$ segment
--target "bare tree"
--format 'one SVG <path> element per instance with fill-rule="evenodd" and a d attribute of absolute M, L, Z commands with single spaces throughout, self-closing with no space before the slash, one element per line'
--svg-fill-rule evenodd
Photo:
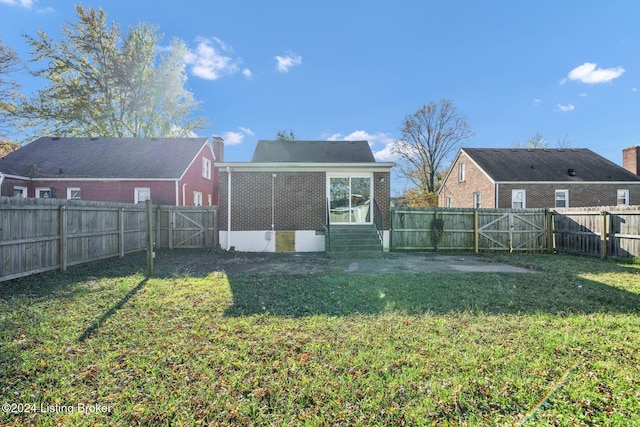
<path fill-rule="evenodd" d="M 565 134 L 562 138 L 558 138 L 557 140 L 557 144 L 558 148 L 566 149 L 571 148 L 572 144 L 572 143 L 569 139 L 567 134 Z"/>
<path fill-rule="evenodd" d="M 442 99 L 437 103 L 432 101 L 428 105 L 424 105 L 413 114 L 406 117 L 403 122 L 401 130 L 401 139 L 394 142 L 393 150 L 399 157 L 400 173 L 406 178 L 410 180 L 421 193 L 435 193 L 441 184 L 442 172 L 445 168 L 444 163 L 450 154 L 460 146 L 462 140 L 475 136 L 464 116 L 458 113 L 453 101 L 446 99 Z"/>
<path fill-rule="evenodd" d="M 526 143 L 518 142 L 514 144 L 514 148 L 529 148 L 533 149 L 544 148 L 548 148 L 549 145 L 547 141 L 538 130 L 532 137 L 528 139 Z"/>

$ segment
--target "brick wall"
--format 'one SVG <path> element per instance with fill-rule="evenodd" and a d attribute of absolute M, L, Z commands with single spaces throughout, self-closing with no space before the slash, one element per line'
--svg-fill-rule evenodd
<path fill-rule="evenodd" d="M 274 226 L 276 230 L 321 230 L 325 223 L 325 216 L 326 184 L 324 172 L 231 172 L 231 194 L 232 222 L 231 226 L 233 231 L 252 230 L 266 230 L 271 229 L 272 221 L 272 179 L 274 194 Z M 221 229 L 226 229 L 228 207 L 227 203 L 228 175 L 225 170 L 221 170 L 219 175 L 220 183 L 220 207 L 219 222 Z M 275 179 L 271 176 L 276 173 Z"/>
<path fill-rule="evenodd" d="M 80 181 L 76 182 L 68 181 L 31 181 L 29 184 L 28 197 L 35 197 L 36 188 L 55 187 L 57 198 L 63 199 L 67 197 L 67 188 L 81 188 L 81 200 L 108 201 L 126 203 L 134 203 L 134 189 L 138 187 L 146 188 L 150 188 L 151 198 L 154 204 L 175 205 L 175 181 Z"/>
<path fill-rule="evenodd" d="M 481 195 L 481 208 L 495 208 L 495 185 L 468 157 L 465 153 L 461 153 L 457 160 L 453 165 L 447 180 L 441 189 L 438 202 L 440 207 L 446 207 L 446 201 L 449 196 L 452 202 L 451 207 L 462 208 L 474 208 L 474 193 L 479 192 Z M 465 178 L 463 182 L 459 181 L 459 168 L 461 163 L 465 163 Z"/>
<path fill-rule="evenodd" d="M 271 229 L 272 217 L 272 178 L 274 185 L 274 225 L 276 230 L 322 230 L 326 222 L 326 172 L 243 172 L 231 171 L 232 187 L 232 231 L 261 230 Z M 389 229 L 390 183 L 390 172 L 375 172 L 374 177 L 374 195 L 385 219 L 385 228 Z M 227 228 L 227 208 L 228 174 L 223 168 L 219 173 L 220 185 L 220 198 L 219 225 L 222 230 Z M 277 174 L 274 179 L 271 174 Z"/>
<path fill-rule="evenodd" d="M 630 205 L 640 204 L 640 183 L 608 184 L 582 184 L 561 183 L 557 184 L 499 184 L 499 208 L 511 208 L 512 189 L 522 189 L 526 190 L 526 208 L 542 208 L 555 207 L 555 190 L 568 190 L 569 198 L 569 207 L 610 206 L 615 206 L 617 203 L 617 189 L 625 189 L 629 190 Z"/>
<path fill-rule="evenodd" d="M 186 205 L 194 205 L 193 191 L 197 191 L 202 193 L 202 205 L 209 205 L 208 198 L 211 195 L 212 205 L 217 205 L 217 194 L 213 192 L 217 184 L 217 169 L 215 169 L 212 154 L 210 150 L 203 150 L 195 159 L 187 170 L 182 178 L 179 182 L 179 204 L 183 205 L 182 194 L 183 184 L 187 184 L 185 188 L 185 192 Z M 211 178 L 207 179 L 202 176 L 202 167 L 204 157 L 210 161 L 211 173 Z"/>
<path fill-rule="evenodd" d="M 374 172 L 374 199 L 377 203 L 384 219 L 384 224 L 383 228 L 386 230 L 390 229 L 390 172 Z"/>

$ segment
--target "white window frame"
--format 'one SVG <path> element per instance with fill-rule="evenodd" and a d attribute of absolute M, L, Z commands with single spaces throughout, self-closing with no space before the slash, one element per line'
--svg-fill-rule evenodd
<path fill-rule="evenodd" d="M 447 196 L 446 199 L 446 206 L 447 208 L 451 208 L 452 206 L 452 198 L 451 196 Z"/>
<path fill-rule="evenodd" d="M 629 190 L 627 189 L 618 189 L 617 192 L 616 200 L 617 206 L 628 206 L 629 204 Z M 622 194 L 623 203 L 620 203 L 621 195 Z"/>
<path fill-rule="evenodd" d="M 67 189 L 67 199 L 70 200 L 81 200 L 81 188 L 77 187 L 70 187 L 68 188 Z M 72 197 L 72 192 L 73 192 L 76 191 L 78 192 L 78 197 Z"/>
<path fill-rule="evenodd" d="M 50 187 L 37 187 L 35 190 L 35 197 L 38 198 L 50 198 L 51 194 L 51 190 Z M 47 195 L 45 196 L 41 193 L 47 193 Z"/>
<path fill-rule="evenodd" d="M 464 182 L 466 178 L 466 164 L 463 162 L 462 161 L 459 165 L 458 172 L 458 178 L 459 182 Z"/>
<path fill-rule="evenodd" d="M 554 202 L 554 206 L 557 208 L 569 207 L 569 190 L 567 189 L 556 189 L 555 192 Z M 564 202 L 564 206 L 558 206 L 558 202 L 559 200 L 563 200 Z M 564 199 L 559 199 L 558 197 L 559 195 L 563 195 Z"/>
<path fill-rule="evenodd" d="M 202 192 L 197 191 L 193 191 L 193 204 L 196 206 L 202 206 Z"/>
<path fill-rule="evenodd" d="M 526 209 L 526 190 L 524 189 L 513 189 L 512 191 L 512 195 L 511 199 L 512 209 Z M 514 207 L 515 203 L 521 204 L 521 206 L 515 206 Z M 521 202 L 520 200 L 516 201 L 516 200 L 522 198 Z M 521 194 L 521 197 L 518 196 Z"/>
<path fill-rule="evenodd" d="M 135 187 L 134 190 L 134 203 L 139 203 L 144 202 L 147 200 L 151 198 L 151 194 L 150 189 L 149 187 Z M 147 192 L 146 197 L 142 196 L 141 195 L 142 192 Z"/>
<path fill-rule="evenodd" d="M 212 196 L 213 195 L 209 194 L 207 196 L 208 201 L 208 205 L 211 206 L 212 204 Z"/>
<path fill-rule="evenodd" d="M 473 205 L 475 209 L 480 209 L 482 204 L 482 197 L 480 192 L 477 192 L 473 193 Z"/>
<path fill-rule="evenodd" d="M 202 168 L 202 177 L 209 180 L 211 179 L 211 160 L 205 157 L 203 157 Z"/>
<path fill-rule="evenodd" d="M 28 187 L 24 186 L 14 186 L 13 190 L 14 192 L 14 196 L 12 197 L 16 197 L 15 194 L 16 190 L 20 190 L 22 195 L 18 197 L 21 198 L 27 198 L 28 196 Z"/>

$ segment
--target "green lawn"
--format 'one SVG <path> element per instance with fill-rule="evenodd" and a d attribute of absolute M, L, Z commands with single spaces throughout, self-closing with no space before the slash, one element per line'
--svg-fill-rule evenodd
<path fill-rule="evenodd" d="M 229 276 L 201 268 L 205 261 L 218 255 L 204 251 L 163 251 L 156 260 L 156 276 L 145 280 L 145 254 L 73 268 L 65 274 L 51 273 L 0 284 L 0 403 L 4 403 L 0 425 L 275 425 L 445 425 L 575 425 L 628 426 L 640 423 L 640 264 L 558 255 L 486 255 L 487 260 L 514 263 L 540 271 L 534 274 L 443 274 L 356 276 L 334 273 L 321 276 Z"/>

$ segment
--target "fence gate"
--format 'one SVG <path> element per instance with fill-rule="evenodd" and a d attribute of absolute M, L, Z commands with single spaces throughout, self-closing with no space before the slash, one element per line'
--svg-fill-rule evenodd
<path fill-rule="evenodd" d="M 546 222 L 546 214 L 538 212 L 513 212 L 505 213 L 497 212 L 492 214 L 482 214 L 482 220 L 483 224 L 479 224 L 478 231 L 480 238 L 480 248 L 484 249 L 518 251 L 545 250 L 547 243 L 546 235 L 547 231 Z"/>
<path fill-rule="evenodd" d="M 169 207 L 161 206 L 159 212 L 158 228 L 159 234 L 156 239 L 160 247 L 177 248 L 191 248 L 214 247 L 218 244 L 217 239 L 217 207 Z"/>

